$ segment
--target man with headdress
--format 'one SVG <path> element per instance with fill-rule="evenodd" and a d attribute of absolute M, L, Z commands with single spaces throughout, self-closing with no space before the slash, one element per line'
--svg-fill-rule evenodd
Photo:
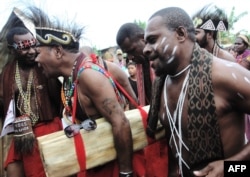
<path fill-rule="evenodd" d="M 7 46 L 3 47 L 2 50 L 9 50 L 10 54 L 7 58 L 2 71 L 0 87 L 1 93 L 0 97 L 3 99 L 3 105 L 5 121 L 9 123 L 3 127 L 2 136 L 11 136 L 9 134 L 13 135 L 12 140 L 4 166 L 7 172 L 7 177 L 29 177 L 33 176 L 42 177 L 46 176 L 38 148 L 36 137 L 44 135 L 58 131 L 62 129 L 60 117 L 61 106 L 60 95 L 61 83 L 56 79 L 47 79 L 43 74 L 41 69 L 35 61 L 37 54 L 35 47 L 36 47 L 36 39 L 33 34 L 34 30 L 28 30 L 30 26 L 27 21 L 22 21 L 23 13 L 15 7 L 1 34 L 4 42 L 6 41 Z"/>
<path fill-rule="evenodd" d="M 192 17 L 195 28 L 196 34 L 196 41 L 200 46 L 201 47 L 205 49 L 216 57 L 224 59 L 235 62 L 234 58 L 228 51 L 223 49 L 218 43 L 218 38 L 219 32 L 228 30 L 228 23 L 227 16 L 224 11 L 213 4 L 209 4 L 205 6 Z"/>
<path fill-rule="evenodd" d="M 161 81 L 155 93 L 159 95 L 158 117 L 165 128 L 169 151 L 168 155 L 169 159 L 169 177 L 205 177 L 224 176 L 224 164 L 227 160 L 235 161 L 250 160 L 250 144 L 245 144 L 244 114 L 250 114 L 250 92 L 249 88 L 250 72 L 240 66 L 236 63 L 217 58 L 206 50 L 201 48 L 196 42 L 195 35 L 195 29 L 192 20 L 186 11 L 177 7 L 168 7 L 157 11 L 148 19 L 144 37 L 146 44 L 143 51 L 150 59 L 156 75 L 159 76 Z"/>
<path fill-rule="evenodd" d="M 140 169 L 134 166 L 133 161 L 133 146 L 131 130 L 129 122 L 125 115 L 124 110 L 126 102 L 123 92 L 117 88 L 115 80 L 121 85 L 125 85 L 124 89 L 132 98 L 136 103 L 136 98 L 131 86 L 125 73 L 115 64 L 99 59 L 94 60 L 83 53 L 79 51 L 80 39 L 84 28 L 78 27 L 75 23 L 73 26 L 61 25 L 60 21 L 56 19 L 51 23 L 46 15 L 39 9 L 32 9 L 33 18 L 31 17 L 36 27 L 36 34 L 38 42 L 37 49 L 38 54 L 36 60 L 44 70 L 44 74 L 48 77 L 53 77 L 64 76 L 62 95 L 65 109 L 64 116 L 68 118 L 72 117 L 72 125 L 79 124 L 83 125 L 86 121 L 89 127 L 82 126 L 90 131 L 96 128 L 95 120 L 99 118 L 103 117 L 110 123 L 113 137 L 116 154 L 116 160 L 107 163 L 86 171 L 86 166 L 81 162 L 87 160 L 82 156 L 78 154 L 85 154 L 83 147 L 79 146 L 79 142 L 83 141 L 79 133 L 75 134 L 71 129 L 65 128 L 65 132 L 68 137 L 74 138 L 80 170 L 79 175 L 84 175 L 94 177 L 120 177 L 145 176 L 144 169 Z M 101 141 L 101 138 L 95 141 Z"/>

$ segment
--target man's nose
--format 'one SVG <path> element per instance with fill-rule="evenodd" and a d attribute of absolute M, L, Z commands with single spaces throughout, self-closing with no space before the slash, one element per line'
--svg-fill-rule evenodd
<path fill-rule="evenodd" d="M 151 51 L 148 45 L 145 45 L 144 49 L 143 50 L 143 54 L 148 57 L 150 56 L 151 52 Z"/>

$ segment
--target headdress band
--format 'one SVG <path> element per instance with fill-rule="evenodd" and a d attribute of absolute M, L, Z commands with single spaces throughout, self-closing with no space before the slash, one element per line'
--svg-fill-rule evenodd
<path fill-rule="evenodd" d="M 195 28 L 200 28 L 205 30 L 218 31 L 226 31 L 227 29 L 227 28 L 224 23 L 224 22 L 220 20 L 221 21 L 215 21 L 215 20 L 213 21 L 210 19 L 206 21 L 203 21 L 201 18 L 195 17 L 193 21 Z"/>
<path fill-rule="evenodd" d="M 36 40 L 37 39 L 33 38 L 30 40 L 26 40 L 18 41 L 17 43 L 13 43 L 13 45 L 8 45 L 10 46 L 17 50 L 29 49 L 31 47 L 35 47 L 36 45 Z"/>
<path fill-rule="evenodd" d="M 52 45 L 60 45 L 65 46 L 68 48 L 74 49 L 78 49 L 79 47 L 79 43 L 75 37 L 69 32 L 61 30 L 51 28 L 43 27 L 36 27 L 36 37 L 39 43 L 38 45 L 42 46 L 43 45 L 47 46 Z"/>

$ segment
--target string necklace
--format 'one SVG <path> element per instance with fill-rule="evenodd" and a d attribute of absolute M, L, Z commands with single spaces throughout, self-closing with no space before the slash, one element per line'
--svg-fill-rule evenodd
<path fill-rule="evenodd" d="M 176 150 L 177 151 L 176 158 L 178 155 L 178 162 L 181 174 L 182 175 L 183 174 L 182 165 L 183 163 L 188 169 L 190 168 L 183 158 L 182 157 L 182 150 L 183 146 L 188 152 L 189 150 L 189 149 L 187 145 L 183 142 L 182 137 L 182 133 L 181 124 L 183 108 L 184 103 L 187 90 L 188 86 L 189 72 L 190 72 L 189 70 L 183 82 L 182 86 L 177 103 L 176 108 L 174 111 L 173 116 L 172 116 L 168 107 L 166 86 L 167 81 L 170 76 L 168 75 L 165 80 L 164 87 L 164 99 L 167 116 L 171 132 L 171 136 L 169 142 L 170 146 L 172 141 L 173 142 Z M 176 125 L 178 120 L 178 129 Z M 189 66 L 184 69 L 189 68 L 190 64 Z M 176 134 L 177 138 L 175 136 Z"/>
<path fill-rule="evenodd" d="M 33 83 L 34 73 L 32 68 L 30 72 L 29 71 L 29 75 L 27 83 L 26 91 L 23 90 L 19 67 L 18 62 L 16 62 L 16 63 L 15 82 L 16 82 L 19 92 L 17 100 L 17 107 L 20 113 L 20 114 L 25 115 L 26 113 L 30 117 L 32 125 L 35 125 L 37 122 L 39 118 L 38 112 L 36 113 L 34 113 L 31 109 L 31 89 L 34 82 Z M 37 103 L 35 87 L 33 85 L 35 100 L 36 110 L 38 110 L 38 103 Z"/>
<path fill-rule="evenodd" d="M 178 76 L 185 72 L 188 68 L 189 70 L 190 65 L 190 64 L 187 66 L 182 70 L 176 74 L 174 75 L 169 75 L 169 77 L 173 78 Z"/>

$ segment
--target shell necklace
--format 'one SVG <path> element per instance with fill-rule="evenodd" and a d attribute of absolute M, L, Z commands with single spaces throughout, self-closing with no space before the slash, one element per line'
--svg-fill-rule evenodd
<path fill-rule="evenodd" d="M 22 83 L 20 75 L 19 66 L 17 61 L 16 63 L 15 82 L 16 82 L 19 92 L 17 102 L 17 107 L 21 115 L 25 115 L 26 113 L 30 117 L 32 125 L 35 125 L 37 122 L 39 118 L 39 117 L 38 113 L 36 113 L 32 112 L 31 107 L 31 90 L 33 82 L 34 74 L 33 70 L 32 68 L 29 74 L 26 91 L 24 91 L 21 83 Z M 36 97 L 36 91 L 34 90 L 35 98 L 35 102 L 37 110 L 38 110 L 38 105 Z M 33 88 L 34 89 L 34 85 Z"/>

